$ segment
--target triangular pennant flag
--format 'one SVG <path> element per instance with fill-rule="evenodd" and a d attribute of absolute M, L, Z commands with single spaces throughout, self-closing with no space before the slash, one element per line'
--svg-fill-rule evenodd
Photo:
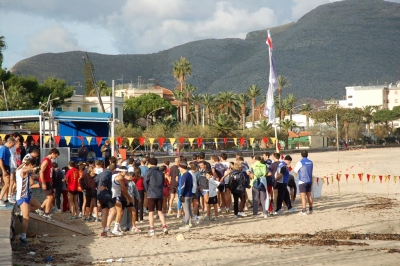
<path fill-rule="evenodd" d="M 162 148 L 164 144 L 165 140 L 166 139 L 161 137 L 159 138 L 158 139 L 158 140 L 160 148 Z"/>
<path fill-rule="evenodd" d="M 190 145 L 191 146 L 193 146 L 194 138 L 188 138 Z"/>
<path fill-rule="evenodd" d="M 183 146 L 185 138 L 184 137 L 180 137 L 179 140 L 181 146 Z"/>
<path fill-rule="evenodd" d="M 363 175 L 363 173 L 359 173 L 358 176 L 360 181 L 362 181 Z"/>
<path fill-rule="evenodd" d="M 218 148 L 218 138 L 214 138 L 215 146 L 217 150 Z"/>
<path fill-rule="evenodd" d="M 64 137 L 66 141 L 66 145 L 69 145 L 71 138 L 71 136 L 64 136 Z"/>
<path fill-rule="evenodd" d="M 144 137 L 139 137 L 139 143 L 142 147 L 144 145 L 145 139 Z"/>
<path fill-rule="evenodd" d="M 317 176 L 316 181 L 316 183 L 319 184 L 319 178 Z"/>
<path fill-rule="evenodd" d="M 375 182 L 376 175 L 372 175 L 372 182 Z"/>
<path fill-rule="evenodd" d="M 341 174 L 337 174 L 336 178 L 340 183 L 341 175 Z"/>
<path fill-rule="evenodd" d="M 380 184 L 381 183 L 382 183 L 383 176 L 381 175 L 379 175 Z"/>
<path fill-rule="evenodd" d="M 44 138 L 45 143 L 49 143 L 48 142 L 51 136 L 47 135 L 45 135 Z"/>
<path fill-rule="evenodd" d="M 233 138 L 233 140 L 236 147 L 237 145 L 237 138 Z"/>
<path fill-rule="evenodd" d="M 174 138 L 169 138 L 170 144 L 173 145 L 175 143 L 176 139 Z"/>
<path fill-rule="evenodd" d="M 84 141 L 84 137 L 82 136 L 77 136 L 77 138 L 81 140 L 83 143 Z"/>
<path fill-rule="evenodd" d="M 386 174 L 384 177 L 384 182 L 387 182 L 388 178 L 388 176 Z"/>
<path fill-rule="evenodd" d="M 263 137 L 262 139 L 265 145 L 268 145 L 268 138 L 267 137 Z"/>
<path fill-rule="evenodd" d="M 355 174 L 352 174 L 353 179 L 355 179 Z"/>
<path fill-rule="evenodd" d="M 241 137 L 240 140 L 240 146 L 244 146 L 245 140 L 245 138 Z"/>
<path fill-rule="evenodd" d="M 154 145 L 153 144 L 155 140 L 155 138 L 148 138 L 148 139 L 150 143 L 150 145 Z"/>
<path fill-rule="evenodd" d="M 329 182 L 329 178 L 325 176 L 324 178 L 328 179 L 327 180 L 327 185 L 331 184 Z"/>
<path fill-rule="evenodd" d="M 6 134 L 0 134 L 1 139 L 4 140 L 5 140 Z"/>
<path fill-rule="evenodd" d="M 394 183 L 397 183 L 397 176 L 394 176 Z"/>
<path fill-rule="evenodd" d="M 228 141 L 228 139 L 227 138 L 223 138 L 224 145 L 227 145 Z"/>
<path fill-rule="evenodd" d="M 334 178 L 335 177 L 331 176 L 331 181 L 332 185 L 334 182 Z"/>
<path fill-rule="evenodd" d="M 98 145 L 99 146 L 100 146 L 103 139 L 102 137 L 96 137 L 96 141 Z"/>
<path fill-rule="evenodd" d="M 370 180 L 370 174 L 367 174 L 367 182 L 371 181 Z"/>
<path fill-rule="evenodd" d="M 271 136 L 271 140 L 272 144 L 275 144 L 276 140 L 276 138 L 272 138 Z"/>
<path fill-rule="evenodd" d="M 349 174 L 345 174 L 346 180 L 347 184 L 348 182 L 348 180 Z"/>
<path fill-rule="evenodd" d="M 131 146 L 134 139 L 135 138 L 129 137 L 128 136 L 128 140 L 129 146 Z"/>
<path fill-rule="evenodd" d="M 119 146 L 122 146 L 123 141 L 123 137 L 117 137 L 116 139 Z"/>
<path fill-rule="evenodd" d="M 40 141 L 39 140 L 40 135 L 32 135 L 33 140 L 36 142 Z"/>
<path fill-rule="evenodd" d="M 199 137 L 198 139 L 197 137 L 197 143 L 199 149 L 202 143 L 203 138 Z"/>
<path fill-rule="evenodd" d="M 86 139 L 89 146 L 90 145 L 92 138 L 93 137 L 87 136 L 86 135 Z"/>
<path fill-rule="evenodd" d="M 387 176 L 387 177 L 390 182 L 390 175 Z"/>
<path fill-rule="evenodd" d="M 116 138 L 112 137 L 109 137 L 109 138 L 111 145 L 114 145 L 114 139 Z"/>
<path fill-rule="evenodd" d="M 254 146 L 253 145 L 255 138 L 249 138 L 249 139 L 250 146 Z"/>
<path fill-rule="evenodd" d="M 61 136 L 54 136 L 54 139 L 57 145 L 59 145 L 60 139 L 61 141 Z"/>
<path fill-rule="evenodd" d="M 21 135 L 24 141 L 27 141 L 28 135 L 24 134 L 22 135 Z"/>

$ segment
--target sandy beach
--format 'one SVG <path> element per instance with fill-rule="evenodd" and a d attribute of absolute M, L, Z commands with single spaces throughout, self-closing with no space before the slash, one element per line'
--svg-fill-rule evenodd
<path fill-rule="evenodd" d="M 53 236 L 29 238 L 30 250 L 37 253 L 33 256 L 27 255 L 28 250 L 14 243 L 14 264 L 19 265 L 44 265 L 43 258 L 52 255 L 55 259 L 52 265 L 100 265 L 107 264 L 106 260 L 113 259 L 112 265 L 259 265 L 270 263 L 279 265 L 398 265 L 400 257 L 400 180 L 399 160 L 400 148 L 387 148 L 364 150 L 340 151 L 339 156 L 336 152 L 310 153 L 309 157 L 314 163 L 314 174 L 318 177 L 328 177 L 329 186 L 325 178 L 318 181 L 324 183 L 321 197 L 314 201 L 314 215 L 300 216 L 296 213 L 272 216 L 266 219 L 252 219 L 250 211 L 246 211 L 248 217 L 235 219 L 232 213 L 228 214 L 222 213 L 218 221 L 203 221 L 188 231 L 182 232 L 178 229 L 182 220 L 172 216 L 166 218 L 170 232 L 166 235 L 162 234 L 160 222 L 156 220 L 156 235 L 152 237 L 147 236 L 148 224 L 146 215 L 144 223 L 137 225 L 142 229 L 141 233 L 127 233 L 122 237 L 100 238 L 100 223 L 91 223 L 80 220 L 67 220 L 68 213 L 53 214 L 54 219 L 80 228 L 90 235 L 82 236 L 58 237 Z M 294 207 L 301 210 L 301 204 L 299 196 L 294 203 Z M 300 158 L 300 154 L 293 154 L 293 167 Z M 336 177 L 336 173 L 341 174 L 340 193 Z M 177 241 L 178 234 L 183 234 L 184 240 Z M 363 182 L 358 177 L 358 173 L 363 173 Z M 385 181 L 385 175 L 390 175 L 390 180 Z M 114 262 L 122 257 L 123 262 Z M 375 182 L 372 181 L 372 175 L 376 176 Z M 347 182 L 344 174 L 349 174 Z M 368 183 L 367 173 L 371 178 Z M 379 175 L 383 177 L 380 184 Z M 396 184 L 393 176 L 397 176 Z M 245 159 L 250 163 L 250 157 Z M 330 179 L 334 175 L 334 182 Z"/>

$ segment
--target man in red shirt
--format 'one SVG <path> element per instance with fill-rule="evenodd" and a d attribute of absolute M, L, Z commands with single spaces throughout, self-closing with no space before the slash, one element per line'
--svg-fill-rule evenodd
<path fill-rule="evenodd" d="M 52 160 L 56 159 L 59 155 L 60 154 L 58 149 L 54 148 L 50 149 L 49 154 L 42 160 L 40 168 L 40 175 L 39 180 L 42 190 L 43 190 L 46 197 L 45 201 L 43 202 L 41 207 L 45 210 L 45 213 L 41 216 L 44 218 L 50 220 L 52 220 L 50 214 L 52 206 L 54 200 L 52 182 Z"/>

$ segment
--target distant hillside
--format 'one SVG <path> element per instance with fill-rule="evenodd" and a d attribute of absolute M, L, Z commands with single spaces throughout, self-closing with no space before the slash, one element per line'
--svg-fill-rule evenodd
<path fill-rule="evenodd" d="M 348 0 L 320 6 L 305 15 L 296 23 L 291 23 L 272 29 L 272 36 L 274 44 L 274 57 L 278 75 L 289 77 L 291 86 L 286 88 L 284 93 L 294 93 L 298 98 L 309 97 L 321 99 L 334 97 L 341 98 L 345 94 L 344 87 L 350 85 L 361 85 L 390 83 L 400 79 L 400 4 L 375 0 Z M 90 53 L 97 80 L 105 80 L 110 84 L 112 79 L 120 79 L 122 73 L 125 84 L 132 80 L 135 85 L 139 75 L 145 80 L 153 78 L 162 86 L 173 89 L 177 84 L 172 75 L 173 62 L 183 56 L 190 60 L 193 74 L 187 81 L 199 88 L 199 92 L 215 93 L 228 90 L 239 92 L 244 91 L 250 84 L 258 84 L 266 91 L 268 84 L 269 63 L 267 45 L 265 44 L 266 30 L 249 33 L 245 39 L 211 39 L 192 42 L 156 53 L 143 55 L 106 55 Z M 84 81 L 82 52 L 75 52 L 41 54 L 18 62 L 11 70 L 15 74 L 34 75 L 40 80 L 53 76 L 65 79 L 71 84 Z"/>

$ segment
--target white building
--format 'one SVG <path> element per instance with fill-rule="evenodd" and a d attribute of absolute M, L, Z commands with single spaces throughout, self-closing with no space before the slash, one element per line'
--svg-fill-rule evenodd
<path fill-rule="evenodd" d="M 377 86 L 352 86 L 346 87 L 346 96 L 345 100 L 339 101 L 339 106 L 345 108 L 361 108 L 367 106 L 382 106 L 382 108 L 392 110 L 394 106 L 398 106 L 400 103 L 400 82 L 396 83 L 398 84 L 392 86 L 392 84 L 388 86 L 381 85 Z"/>
<path fill-rule="evenodd" d="M 100 105 L 97 97 L 91 96 L 80 95 L 74 94 L 71 98 L 65 99 L 65 103 L 61 106 L 56 108 L 56 111 L 61 111 L 68 112 L 66 111 L 75 112 L 102 112 L 102 109 Z M 117 123 L 123 123 L 123 106 L 124 102 L 123 97 L 115 97 L 115 110 L 111 110 L 112 100 L 112 96 L 101 96 L 104 108 L 106 113 L 113 113 L 115 119 L 117 119 Z"/>

